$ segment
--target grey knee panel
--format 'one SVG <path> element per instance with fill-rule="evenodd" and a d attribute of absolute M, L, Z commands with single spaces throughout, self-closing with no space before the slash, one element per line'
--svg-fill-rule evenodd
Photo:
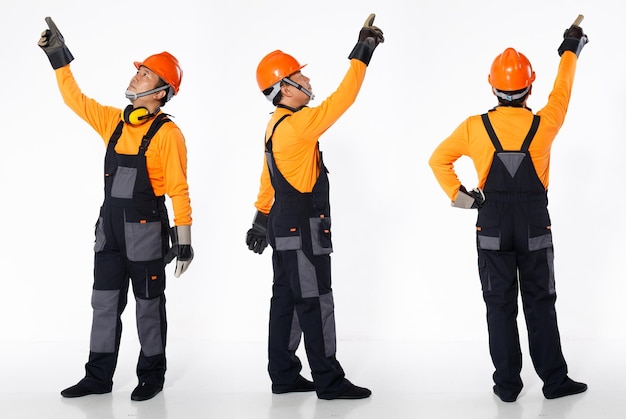
<path fill-rule="evenodd" d="M 162 334 L 161 321 L 161 310 L 160 308 L 161 298 L 147 299 L 136 298 L 136 314 L 137 328 L 142 351 L 145 356 L 152 356 L 164 353 Z"/>
<path fill-rule="evenodd" d="M 302 329 L 300 325 L 298 316 L 297 312 L 294 307 L 289 341 L 289 345 L 288 349 L 294 351 L 298 348 L 301 340 L 302 333 Z"/>
<path fill-rule="evenodd" d="M 319 291 L 316 270 L 314 266 L 302 250 L 296 250 L 297 254 L 298 272 L 300 285 L 301 297 L 306 298 L 315 297 L 319 296 Z"/>
<path fill-rule="evenodd" d="M 93 317 L 90 342 L 90 351 L 100 353 L 111 353 L 115 352 L 116 344 L 116 336 L 118 320 L 119 290 L 93 290 L 91 303 L 93 310 Z"/>
<path fill-rule="evenodd" d="M 319 296 L 319 300 L 322 319 L 322 327 L 324 340 L 325 352 L 327 357 L 335 355 L 336 351 L 336 335 L 334 311 L 334 302 L 332 292 L 325 294 Z"/>

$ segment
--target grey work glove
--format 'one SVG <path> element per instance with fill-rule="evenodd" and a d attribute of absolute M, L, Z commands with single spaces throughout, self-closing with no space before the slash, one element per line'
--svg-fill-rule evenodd
<path fill-rule="evenodd" d="M 349 56 L 350 59 L 355 58 L 363 62 L 368 66 L 375 49 L 380 43 L 384 42 L 384 37 L 381 29 L 373 25 L 375 15 L 373 13 L 369 15 L 360 31 L 357 43 L 351 52 Z"/>
<path fill-rule="evenodd" d="M 452 206 L 457 208 L 468 209 L 477 209 L 481 208 L 484 204 L 485 200 L 485 196 L 482 190 L 478 188 L 474 188 L 474 189 L 468 192 L 465 187 L 461 185 L 457 195 L 456 200 L 452 202 Z"/>
<path fill-rule="evenodd" d="M 38 45 L 42 48 L 48 57 L 48 58 L 54 70 L 65 66 L 75 59 L 65 44 L 64 38 L 53 21 L 50 17 L 46 17 L 45 20 L 49 28 L 42 32 L 40 40 L 38 41 Z"/>
<path fill-rule="evenodd" d="M 583 19 L 581 14 L 574 24 L 564 31 L 563 37 L 564 39 L 560 45 L 558 49 L 559 57 L 566 51 L 571 51 L 575 53 L 577 57 L 578 57 L 583 48 L 589 41 L 587 35 L 585 35 L 581 27 L 580 27 L 575 23 L 579 23 Z"/>
<path fill-rule="evenodd" d="M 188 268 L 194 257 L 194 252 L 191 243 L 191 226 L 187 225 L 188 226 L 176 226 L 170 229 L 170 235 L 172 243 L 172 246 L 165 257 L 165 263 L 168 264 L 175 258 L 177 259 L 174 276 L 177 278 L 181 276 Z"/>
<path fill-rule="evenodd" d="M 261 255 L 268 244 L 267 239 L 267 215 L 257 211 L 254 218 L 252 226 L 247 232 L 246 237 L 246 244 L 251 251 Z"/>

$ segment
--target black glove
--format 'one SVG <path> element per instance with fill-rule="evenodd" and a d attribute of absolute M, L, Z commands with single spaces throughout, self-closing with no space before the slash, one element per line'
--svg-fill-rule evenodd
<path fill-rule="evenodd" d="M 170 229 L 170 235 L 172 243 L 172 246 L 165 257 L 165 263 L 168 264 L 175 258 L 177 259 L 176 267 L 174 275 L 178 278 L 181 274 L 185 272 L 191 263 L 194 257 L 194 252 L 191 243 L 191 226 L 176 226 Z"/>
<path fill-rule="evenodd" d="M 360 31 L 358 41 L 349 56 L 350 59 L 355 58 L 363 62 L 368 66 L 374 51 L 378 44 L 384 42 L 384 38 L 382 30 L 375 26 L 373 24 L 375 18 L 375 14 L 370 14 L 366 20 L 361 30 Z"/>
<path fill-rule="evenodd" d="M 452 206 L 454 207 L 466 209 L 477 209 L 481 208 L 484 204 L 485 200 L 485 196 L 482 190 L 478 188 L 474 188 L 474 189 L 468 192 L 465 187 L 461 185 L 458 192 L 456 200 L 452 202 Z"/>
<path fill-rule="evenodd" d="M 257 211 L 255 217 L 253 221 L 252 228 L 248 230 L 246 237 L 246 243 L 249 249 L 255 253 L 262 254 L 268 244 L 267 239 L 267 215 Z"/>
<path fill-rule="evenodd" d="M 45 20 L 49 28 L 42 32 L 40 40 L 38 41 L 38 45 L 42 48 L 47 55 L 54 70 L 65 66 L 75 59 L 65 44 L 64 38 L 50 17 L 46 17 Z"/>
<path fill-rule="evenodd" d="M 587 35 L 585 35 L 581 27 L 573 25 L 566 29 L 563 35 L 564 39 L 558 49 L 559 57 L 566 51 L 571 51 L 575 53 L 577 57 L 578 57 L 585 44 L 589 43 Z"/>

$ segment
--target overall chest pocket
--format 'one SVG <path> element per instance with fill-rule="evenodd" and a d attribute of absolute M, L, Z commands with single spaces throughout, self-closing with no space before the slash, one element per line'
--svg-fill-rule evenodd
<path fill-rule="evenodd" d="M 111 196 L 115 198 L 131 199 L 133 196 L 134 189 L 137 176 L 137 169 L 123 166 L 119 166 L 116 171 L 113 180 L 111 192 Z"/>
<path fill-rule="evenodd" d="M 158 211 L 154 209 L 129 208 L 124 210 L 124 230 L 126 246 L 126 252 L 128 259 L 132 261 L 143 262 L 158 259 L 163 256 L 162 241 L 162 223 Z"/>

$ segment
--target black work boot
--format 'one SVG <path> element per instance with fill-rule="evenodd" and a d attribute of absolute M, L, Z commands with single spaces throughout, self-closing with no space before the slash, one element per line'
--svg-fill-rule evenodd
<path fill-rule="evenodd" d="M 61 396 L 68 398 L 73 398 L 80 397 L 93 394 L 103 394 L 112 392 L 110 388 L 106 389 L 95 389 L 87 384 L 84 379 L 73 386 L 67 388 L 61 391 Z"/>
<path fill-rule="evenodd" d="M 288 387 L 282 386 L 278 386 L 272 385 L 272 394 L 281 394 L 293 392 L 303 392 L 314 391 L 314 383 L 306 379 L 299 374 L 293 385 Z"/>
<path fill-rule="evenodd" d="M 136 401 L 143 401 L 148 400 L 152 398 L 162 391 L 162 386 L 159 386 L 152 384 L 144 382 L 140 382 L 136 388 L 133 391 L 131 395 L 131 400 Z"/>
<path fill-rule="evenodd" d="M 348 387 L 336 396 L 318 396 L 318 398 L 327 400 L 344 399 L 361 399 L 369 397 L 372 393 L 369 389 L 357 386 L 351 383 L 350 382 Z"/>
<path fill-rule="evenodd" d="M 581 393 L 587 391 L 587 386 L 585 383 L 577 382 L 572 380 L 566 376 L 563 382 L 556 386 L 544 386 L 542 390 L 543 390 L 544 396 L 548 399 L 554 399 L 562 397 Z"/>
<path fill-rule="evenodd" d="M 494 394 L 498 396 L 503 402 L 515 402 L 519 393 L 519 391 L 515 392 L 506 391 L 499 386 L 494 384 L 493 389 Z"/>

